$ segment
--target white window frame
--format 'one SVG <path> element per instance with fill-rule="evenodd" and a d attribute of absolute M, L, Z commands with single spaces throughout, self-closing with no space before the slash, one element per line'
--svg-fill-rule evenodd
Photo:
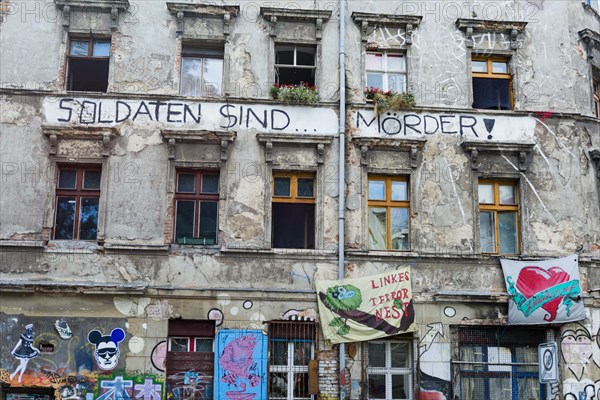
<path fill-rule="evenodd" d="M 211 342 L 212 351 L 214 352 L 214 338 L 210 337 L 194 336 L 169 336 L 168 339 L 168 351 L 172 351 L 172 340 L 177 339 L 187 339 L 187 348 L 186 352 L 193 352 L 197 352 L 197 340 L 210 340 Z M 194 350 L 192 351 L 192 345 L 191 347 L 192 341 L 194 344 Z"/>
<path fill-rule="evenodd" d="M 186 53 L 186 48 L 202 49 L 202 46 L 183 45 L 181 55 L 180 78 L 180 83 L 179 94 L 181 95 L 193 97 L 217 97 L 222 96 L 223 91 L 222 89 L 224 77 L 225 65 L 224 47 L 222 57 L 202 55 L 197 55 Z M 200 60 L 201 65 L 200 68 L 201 74 L 199 78 L 198 77 L 200 84 L 199 93 L 195 94 L 183 94 L 184 67 L 183 69 L 184 59 L 191 60 Z M 209 82 L 205 83 L 204 77 L 206 60 L 221 60 L 221 82 Z M 220 50 L 221 46 L 207 46 L 206 49 L 211 50 Z M 214 87 L 216 90 L 212 90 Z"/>
<path fill-rule="evenodd" d="M 367 359 L 367 381 L 371 375 L 385 375 L 386 395 L 385 399 L 370 397 L 367 390 L 367 398 L 370 400 L 413 400 L 413 362 L 413 344 L 411 341 L 401 340 L 385 340 L 383 341 L 370 341 L 371 344 L 385 344 L 385 367 L 370 367 Z M 391 361 L 391 343 L 402 343 L 407 345 L 408 351 L 408 361 L 407 359 L 408 368 L 393 368 Z M 404 376 L 407 383 L 405 386 L 408 397 L 401 399 L 396 399 L 392 397 L 392 376 Z M 367 357 L 371 356 L 367 353 Z"/>
<path fill-rule="evenodd" d="M 365 78 L 366 86 L 369 87 L 368 82 L 368 73 L 379 73 L 383 74 L 382 84 L 383 86 L 380 90 L 385 91 L 389 91 L 388 74 L 403 75 L 404 78 L 403 81 L 404 82 L 402 90 L 398 93 L 407 92 L 407 65 L 406 54 L 402 52 L 380 51 L 367 51 L 365 57 Z M 404 61 L 404 70 L 388 70 L 388 55 L 401 56 Z M 367 59 L 370 54 L 378 54 L 382 55 L 382 69 L 371 69 L 367 68 Z"/>
<path fill-rule="evenodd" d="M 310 356 L 310 360 L 314 360 L 315 354 L 315 341 L 311 340 L 296 340 L 274 339 L 270 339 L 271 343 L 276 342 L 287 342 L 288 349 L 287 350 L 287 365 L 269 365 L 269 373 L 287 373 L 287 397 L 268 396 L 270 400 L 293 400 L 298 398 L 294 396 L 294 375 L 297 373 L 301 373 L 308 374 L 309 370 L 309 365 L 294 365 L 294 359 L 295 343 L 310 343 L 311 352 Z M 310 399 L 314 399 L 314 395 L 310 395 Z M 305 397 L 301 397 L 297 399 L 305 399 Z"/>

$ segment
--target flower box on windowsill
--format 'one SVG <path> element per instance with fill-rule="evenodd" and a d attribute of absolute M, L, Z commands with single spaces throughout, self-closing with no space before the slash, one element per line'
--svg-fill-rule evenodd
<path fill-rule="evenodd" d="M 275 83 L 270 90 L 270 94 L 272 98 L 285 104 L 306 104 L 310 105 L 318 103 L 318 92 L 314 86 L 310 86 L 306 83 L 302 83 L 297 85 L 285 84 L 280 85 Z"/>
<path fill-rule="evenodd" d="M 390 111 L 397 111 L 403 109 L 411 108 L 415 106 L 415 98 L 413 94 L 408 92 L 400 93 L 393 91 L 384 91 L 378 88 L 371 87 L 366 89 L 365 94 L 367 101 L 373 102 L 375 114 L 380 115 Z"/>
<path fill-rule="evenodd" d="M 178 244 L 197 245 L 214 245 L 216 242 L 215 238 L 209 237 L 181 237 L 176 239 L 176 243 Z"/>

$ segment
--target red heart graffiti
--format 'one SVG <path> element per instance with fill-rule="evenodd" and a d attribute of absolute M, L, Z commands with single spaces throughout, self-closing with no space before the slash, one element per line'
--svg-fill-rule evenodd
<path fill-rule="evenodd" d="M 547 270 L 536 266 L 527 266 L 520 271 L 516 285 L 518 290 L 528 299 L 544 290 L 570 280 L 570 275 L 559 267 L 554 266 Z M 550 314 L 543 317 L 545 321 L 553 321 L 556 317 L 558 308 L 564 296 L 552 300 L 542 306 L 543 309 Z"/>

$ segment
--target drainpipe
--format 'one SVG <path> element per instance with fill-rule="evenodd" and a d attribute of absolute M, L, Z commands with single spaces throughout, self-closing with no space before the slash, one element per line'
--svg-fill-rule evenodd
<path fill-rule="evenodd" d="M 339 101 L 339 148 L 338 171 L 338 277 L 340 280 L 345 278 L 345 242 L 344 244 L 345 232 L 344 226 L 345 220 L 345 122 L 346 118 L 345 79 L 345 7 L 344 0 L 339 0 Z M 345 400 L 345 388 L 346 384 L 345 379 L 345 343 L 339 345 L 340 400 Z"/>

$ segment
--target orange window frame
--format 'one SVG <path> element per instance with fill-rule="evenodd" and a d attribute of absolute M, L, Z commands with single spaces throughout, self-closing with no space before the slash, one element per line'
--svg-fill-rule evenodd
<path fill-rule="evenodd" d="M 395 177 L 382 175 L 369 175 L 368 182 L 375 181 L 385 181 L 385 200 L 372 200 L 368 198 L 368 208 L 375 207 L 382 208 L 386 208 L 386 249 L 389 250 L 403 251 L 401 250 L 392 249 L 391 240 L 392 242 L 391 221 L 391 208 L 407 208 L 409 213 L 408 224 L 408 228 L 410 234 L 410 185 L 408 177 L 399 176 Z M 407 189 L 407 200 L 392 200 L 392 182 L 405 182 Z M 409 245 L 410 247 L 410 235 L 409 233 Z M 368 194 L 368 188 L 367 191 L 367 198 Z"/>
<path fill-rule="evenodd" d="M 509 89 L 511 106 L 511 110 L 514 109 L 514 95 L 512 85 L 512 77 L 510 65 L 510 59 L 502 57 L 487 57 L 473 56 L 472 61 L 486 62 L 486 72 L 476 72 L 472 71 L 472 78 L 486 78 L 509 80 Z M 493 73 L 493 62 L 501 62 L 506 64 L 508 73 Z"/>
<path fill-rule="evenodd" d="M 273 202 L 282 203 L 291 203 L 314 204 L 316 203 L 316 179 L 314 173 L 274 172 L 272 178 L 272 184 L 271 193 Z M 290 178 L 290 196 L 275 196 L 275 178 Z M 304 197 L 298 196 L 298 179 L 312 179 L 313 183 L 313 197 Z"/>
<path fill-rule="evenodd" d="M 493 189 L 493 193 L 494 203 L 481 203 L 478 198 L 480 211 L 494 212 L 495 245 L 495 252 L 485 253 L 488 254 L 500 254 L 500 242 L 498 213 L 504 211 L 512 211 L 516 212 L 516 229 L 518 254 L 521 253 L 520 215 L 519 208 L 520 196 L 518 183 L 514 181 L 480 180 L 478 184 L 481 185 L 492 185 Z M 510 205 L 502 204 L 500 202 L 500 186 L 512 186 L 515 194 L 515 204 Z"/>

